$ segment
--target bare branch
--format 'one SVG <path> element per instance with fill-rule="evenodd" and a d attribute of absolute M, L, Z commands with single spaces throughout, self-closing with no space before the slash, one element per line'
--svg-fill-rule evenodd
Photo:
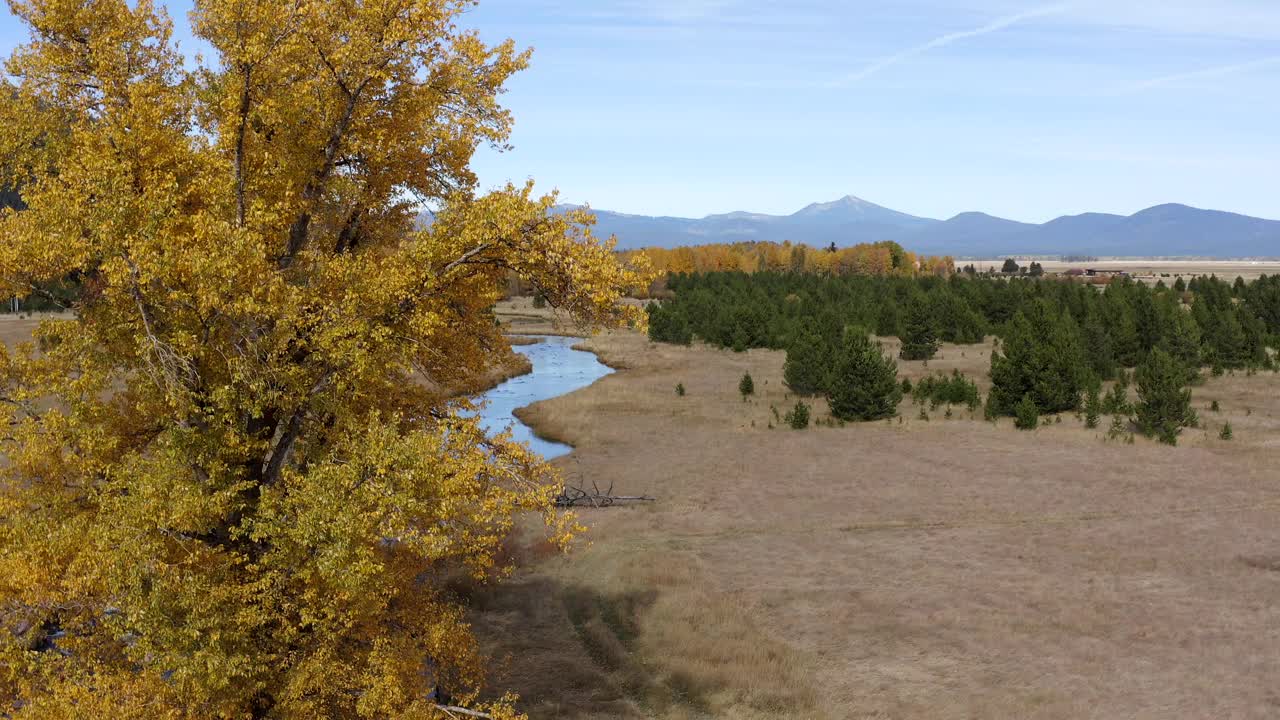
<path fill-rule="evenodd" d="M 243 86 L 241 94 L 239 109 L 239 122 L 236 139 L 234 161 L 235 188 L 237 207 L 237 227 L 244 227 L 246 212 L 244 160 L 245 148 L 245 139 L 251 102 L 251 86 L 252 66 L 245 63 L 242 67 L 242 76 Z"/>

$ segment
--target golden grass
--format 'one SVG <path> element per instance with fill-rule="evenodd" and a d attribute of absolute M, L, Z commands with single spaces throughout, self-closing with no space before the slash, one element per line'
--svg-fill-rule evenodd
<path fill-rule="evenodd" d="M 40 323 L 46 319 L 71 319 L 71 314 L 52 313 L 46 314 L 41 313 L 28 315 L 0 314 L 0 343 L 12 347 L 20 343 L 30 341 L 34 332 Z"/>
<path fill-rule="evenodd" d="M 587 512 L 588 543 L 567 559 L 540 560 L 517 576 L 529 611 L 476 614 L 496 656 L 509 658 L 494 682 L 521 690 L 531 717 L 637 717 L 884 718 L 1273 717 L 1280 709 L 1276 554 L 1280 552 L 1280 378 L 1272 374 L 1213 377 L 1193 395 L 1206 429 L 1188 431 L 1179 447 L 1110 443 L 1072 414 L 1031 433 L 940 409 L 924 422 L 907 400 L 900 421 L 794 431 L 767 427 L 796 400 L 781 383 L 782 353 L 654 346 L 636 333 L 614 333 L 585 341 L 611 364 L 626 369 L 574 394 L 537 404 L 521 414 L 538 429 L 573 443 L 574 455 L 557 461 L 569 476 L 660 499 L 652 506 Z M 907 377 L 960 368 L 985 388 L 990 347 L 948 347 L 931 363 L 899 363 Z M 759 395 L 745 404 L 737 394 L 738 379 L 750 370 Z M 1216 439 L 1225 420 L 1235 427 L 1235 441 Z"/>
<path fill-rule="evenodd" d="M 824 717 L 810 680 L 812 668 L 786 645 L 770 638 L 735 600 L 699 583 L 705 575 L 689 557 L 666 558 L 649 553 L 619 554 L 587 547 L 567 558 L 546 559 L 513 583 L 481 591 L 468 589 L 478 628 L 496 662 L 493 685 L 518 692 L 532 717 L 560 718 L 723 717 Z"/>

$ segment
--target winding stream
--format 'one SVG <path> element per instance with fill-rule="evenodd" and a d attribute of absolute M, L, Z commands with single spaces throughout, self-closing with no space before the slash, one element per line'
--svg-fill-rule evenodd
<path fill-rule="evenodd" d="M 478 397 L 485 404 L 480 413 L 481 423 L 488 433 L 495 434 L 510 428 L 516 441 L 528 443 L 532 449 L 549 459 L 565 455 L 572 451 L 571 446 L 538 438 L 532 429 L 514 417 L 514 410 L 540 401 L 566 394 L 587 386 L 614 371 L 599 361 L 593 353 L 571 349 L 583 339 L 575 337 L 534 336 L 541 341 L 536 344 L 514 346 L 514 350 L 528 357 L 532 364 L 532 372 L 504 382 Z"/>

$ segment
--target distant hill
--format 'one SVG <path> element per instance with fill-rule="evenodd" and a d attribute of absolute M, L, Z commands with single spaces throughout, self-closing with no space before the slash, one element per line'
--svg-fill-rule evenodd
<path fill-rule="evenodd" d="M 835 243 L 839 246 L 893 239 L 916 253 L 961 256 L 1056 254 L 1165 257 L 1184 256 L 1232 258 L 1280 257 L 1280 222 L 1174 204 L 1158 206 L 1127 216 L 1093 213 L 1061 217 L 1041 225 L 1018 222 L 976 212 L 964 213 L 945 221 L 913 216 L 850 196 L 828 203 L 815 203 L 787 217 L 745 212 L 714 215 L 699 219 L 633 215 L 593 209 L 598 218 L 597 235 L 618 235 L 620 248 L 660 247 L 762 240 L 799 242 L 819 246 Z"/>
<path fill-rule="evenodd" d="M 922 229 L 938 222 L 889 209 L 852 196 L 832 202 L 812 204 L 791 215 L 780 216 L 743 212 L 713 215 L 698 219 L 633 215 L 593 209 L 598 219 L 598 235 L 617 235 L 622 248 L 655 247 L 676 247 L 684 245 L 764 240 L 790 240 L 815 245 L 835 244 L 844 246 L 895 238 L 905 231 Z"/>

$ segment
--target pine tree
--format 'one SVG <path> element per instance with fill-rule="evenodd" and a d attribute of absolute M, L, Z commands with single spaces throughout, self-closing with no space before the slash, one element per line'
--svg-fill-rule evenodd
<path fill-rule="evenodd" d="M 887 298 L 880 306 L 876 321 L 876 335 L 883 337 L 896 337 L 902 335 L 901 319 L 898 311 L 896 302 L 894 298 Z"/>
<path fill-rule="evenodd" d="M 1007 258 L 1003 264 L 1001 272 L 1008 274 L 1018 273 L 1021 268 L 1015 260 L 1011 258 Z"/>
<path fill-rule="evenodd" d="M 1194 383 L 1199 379 L 1202 360 L 1201 333 L 1192 314 L 1175 305 L 1167 307 L 1166 312 L 1170 314 L 1167 331 L 1159 345 L 1174 358 L 1187 371 L 1187 383 Z"/>
<path fill-rule="evenodd" d="M 1112 386 L 1105 396 L 1102 402 L 1102 410 L 1104 414 L 1113 415 L 1122 415 L 1127 416 L 1133 414 L 1133 407 L 1129 400 L 1129 395 L 1128 391 L 1130 382 L 1128 373 L 1122 370 L 1118 376 L 1117 382 Z"/>
<path fill-rule="evenodd" d="M 1215 312 L 1216 330 L 1211 336 L 1211 345 L 1210 349 L 1217 364 L 1228 369 L 1238 369 L 1247 365 L 1250 357 L 1249 342 L 1239 318 L 1234 308 L 1228 307 Z"/>
<path fill-rule="evenodd" d="M 832 414 L 840 420 L 872 421 L 894 416 L 902 394 L 896 376 L 896 363 L 884 355 L 879 345 L 872 342 L 861 329 L 852 328 L 846 334 L 828 392 L 828 398 Z"/>
<path fill-rule="evenodd" d="M 905 360 L 928 360 L 935 356 L 939 346 L 933 319 L 928 303 L 921 296 L 911 299 L 903 324 L 902 344 L 900 357 Z"/>
<path fill-rule="evenodd" d="M 748 397 L 754 394 L 754 382 L 750 373 L 745 373 L 741 379 L 738 388 L 745 402 Z"/>
<path fill-rule="evenodd" d="M 692 342 L 692 334 L 688 321 L 683 313 L 673 308 L 651 302 L 646 309 L 649 316 L 649 337 L 651 341 L 689 346 Z"/>
<path fill-rule="evenodd" d="M 1182 277 L 1178 276 L 1173 286 L 1173 290 L 1180 295 L 1187 291 L 1187 287 L 1186 283 Z"/>
<path fill-rule="evenodd" d="M 831 365 L 831 352 L 828 344 L 817 331 L 810 327 L 806 327 L 788 350 L 784 367 L 784 381 L 791 390 L 801 395 L 813 395 L 825 392 Z"/>
<path fill-rule="evenodd" d="M 1176 445 L 1178 436 L 1183 428 L 1193 424 L 1195 417 L 1190 405 L 1191 393 L 1187 386 L 1186 370 L 1168 352 L 1156 347 L 1137 371 L 1139 403 L 1136 409 L 1138 424 L 1143 433 L 1170 445 Z"/>
<path fill-rule="evenodd" d="M 1102 412 L 1100 396 L 1100 387 L 1096 381 L 1090 385 L 1087 393 L 1085 405 L 1086 419 L 1086 427 L 1090 429 L 1094 429 L 1098 427 Z"/>
<path fill-rule="evenodd" d="M 808 428 L 810 421 L 810 409 L 808 405 L 803 402 L 797 402 L 796 406 L 784 416 L 784 420 L 792 429 L 801 430 Z"/>
<path fill-rule="evenodd" d="M 986 334 L 986 320 L 982 315 L 974 311 L 963 295 L 950 289 L 946 286 L 940 286 L 928 294 L 928 305 L 933 327 L 937 333 L 936 339 L 957 344 L 974 344 L 982 342 Z"/>
<path fill-rule="evenodd" d="M 1117 365 L 1113 351 L 1111 338 L 1100 316 L 1096 313 L 1090 313 L 1085 321 L 1082 331 L 1082 335 L 1087 361 L 1095 377 L 1101 380 L 1107 380 L 1112 378 L 1116 375 Z"/>
<path fill-rule="evenodd" d="M 998 414 L 1015 415 L 1017 404 L 1028 394 L 1042 412 L 1053 413 L 1079 409 L 1081 391 L 1088 374 L 1077 326 L 1067 313 L 1053 310 L 1044 300 L 1037 300 L 1027 307 L 1027 312 L 1019 312 L 1010 323 L 1000 350 L 992 353 L 991 375 L 993 386 L 989 398 Z"/>
<path fill-rule="evenodd" d="M 1026 394 L 1016 405 L 1016 415 L 1015 426 L 1021 430 L 1034 430 L 1039 426 L 1040 413 L 1040 409 L 1030 394 Z"/>
<path fill-rule="evenodd" d="M 1136 367 L 1143 357 L 1144 350 L 1140 338 L 1133 308 L 1122 300 L 1114 302 L 1108 324 L 1112 353 L 1116 363 L 1121 367 L 1128 368 Z"/>

